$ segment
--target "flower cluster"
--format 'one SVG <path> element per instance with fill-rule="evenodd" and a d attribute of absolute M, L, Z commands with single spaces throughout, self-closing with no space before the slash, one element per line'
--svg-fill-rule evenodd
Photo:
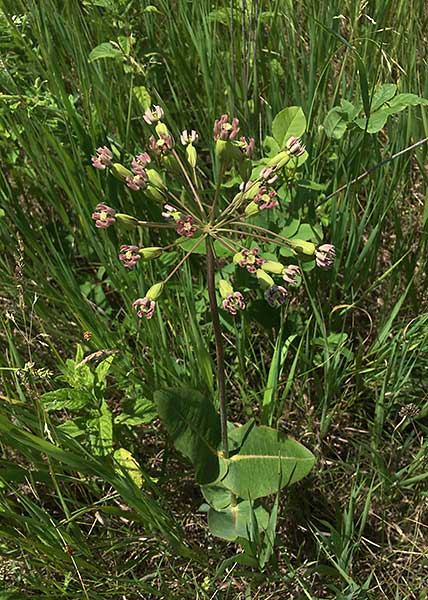
<path fill-rule="evenodd" d="M 176 233 L 175 241 L 164 247 L 142 247 L 131 242 L 121 245 L 118 256 L 124 267 L 129 270 L 146 261 L 156 259 L 165 251 L 178 252 L 177 263 L 161 282 L 151 286 L 144 296 L 134 301 L 133 306 L 139 318 L 151 319 L 165 284 L 181 267 L 202 242 L 214 249 L 216 244 L 227 249 L 235 265 L 251 274 L 261 289 L 268 305 L 275 308 L 283 305 L 294 287 L 300 284 L 302 273 L 300 264 L 284 264 L 264 257 L 260 248 L 249 242 L 253 240 L 287 247 L 297 261 L 310 261 L 323 269 L 330 269 L 337 255 L 333 244 L 326 243 L 316 246 L 311 240 L 289 239 L 253 223 L 251 219 L 264 210 L 278 208 L 278 189 L 284 181 L 290 164 L 294 170 L 299 163 L 294 158 L 308 156 L 300 138 L 291 136 L 277 155 L 254 162 L 255 140 L 240 135 L 239 120 L 225 114 L 215 121 L 213 133 L 220 180 L 213 182 L 212 192 L 200 176 L 202 165 L 196 170 L 198 155 L 196 147 L 199 137 L 195 129 L 185 129 L 179 135 L 185 160 L 181 159 L 172 134 L 164 122 L 164 110 L 158 105 L 145 110 L 144 122 L 154 130 L 149 137 L 147 148 L 132 158 L 130 169 L 113 160 L 113 152 L 105 146 L 99 147 L 91 160 L 95 169 L 110 170 L 133 191 L 143 190 L 146 195 L 161 204 L 164 223 L 141 221 L 130 215 L 123 214 L 103 203 L 97 205 L 92 215 L 97 228 L 106 228 L 116 222 L 128 229 L 143 227 L 165 229 Z M 233 316 L 247 307 L 243 292 L 235 290 L 228 279 L 222 278 L 218 281 L 222 308 Z M 232 175 L 239 173 L 241 178 L 239 190 L 231 200 L 225 201 L 230 185 L 223 187 L 221 178 L 230 170 Z M 189 251 L 182 245 L 189 238 L 195 238 Z"/>

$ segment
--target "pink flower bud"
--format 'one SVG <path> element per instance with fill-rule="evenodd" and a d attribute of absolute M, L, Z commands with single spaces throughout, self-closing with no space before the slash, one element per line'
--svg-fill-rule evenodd
<path fill-rule="evenodd" d="M 286 147 L 289 154 L 295 157 L 297 157 L 301 155 L 305 152 L 305 146 L 302 144 L 300 139 L 294 136 L 291 136 L 286 143 Z"/>
<path fill-rule="evenodd" d="M 290 284 L 295 285 L 298 283 L 296 276 L 300 275 L 300 270 L 299 266 L 295 265 L 290 265 L 284 269 L 282 273 L 283 279 L 285 282 Z"/>
<path fill-rule="evenodd" d="M 121 245 L 120 248 L 119 258 L 125 267 L 131 270 L 140 259 L 141 257 L 139 253 L 139 247 L 131 245 Z"/>
<path fill-rule="evenodd" d="M 276 175 L 271 176 L 274 171 L 275 171 L 275 167 L 264 167 L 261 172 L 260 175 L 261 178 L 266 180 L 267 183 L 270 184 L 274 183 L 278 178 L 278 176 Z"/>
<path fill-rule="evenodd" d="M 92 156 L 91 159 L 93 167 L 98 169 L 103 170 L 107 167 L 111 167 L 112 163 L 113 154 L 110 149 L 105 146 L 104 147 L 100 147 L 95 150 L 97 154 Z"/>
<path fill-rule="evenodd" d="M 190 135 L 187 130 L 184 130 L 181 134 L 180 139 L 182 144 L 184 145 L 193 144 L 197 143 L 199 137 L 198 133 L 194 130 L 191 130 Z"/>
<path fill-rule="evenodd" d="M 127 186 L 131 189 L 135 191 L 146 188 L 147 182 L 147 176 L 146 172 L 142 169 L 142 174 L 139 174 L 134 176 L 130 176 L 126 177 L 125 181 Z"/>
<path fill-rule="evenodd" d="M 266 186 L 260 186 L 259 190 L 253 200 L 258 206 L 260 210 L 275 208 L 279 205 L 277 200 L 273 200 L 277 196 L 277 192 L 274 190 L 270 190 L 268 193 Z"/>
<path fill-rule="evenodd" d="M 136 175 L 146 175 L 145 169 L 147 165 L 151 162 L 151 158 L 147 152 L 137 155 L 133 160 L 131 164 L 133 170 Z"/>
<path fill-rule="evenodd" d="M 240 137 L 240 141 L 242 144 L 241 149 L 244 154 L 249 158 L 252 158 L 254 154 L 255 146 L 255 142 L 254 138 L 249 138 L 248 140 L 244 137 Z"/>
<path fill-rule="evenodd" d="M 244 249 L 239 255 L 238 262 L 239 266 L 246 269 L 250 273 L 254 273 L 266 262 L 263 258 L 259 256 L 259 249 L 257 248 L 250 249 L 252 250 Z"/>
<path fill-rule="evenodd" d="M 179 235 L 186 237 L 192 237 L 197 230 L 197 228 L 194 224 L 194 220 L 192 216 L 188 215 L 182 215 L 176 220 L 177 228 L 176 230 Z"/>
<path fill-rule="evenodd" d="M 286 288 L 274 284 L 265 291 L 264 296 L 269 305 L 274 308 L 284 304 L 288 295 Z"/>
<path fill-rule="evenodd" d="M 140 298 L 133 302 L 133 308 L 136 309 L 138 318 L 142 318 L 151 319 L 153 315 L 156 306 L 156 302 L 146 297 Z"/>
<path fill-rule="evenodd" d="M 329 269 L 333 264 L 335 260 L 336 256 L 336 251 L 335 247 L 331 244 L 324 244 L 316 248 L 315 255 L 316 263 L 318 267 L 325 269 Z"/>
<path fill-rule="evenodd" d="M 233 315 L 236 315 L 238 310 L 244 310 L 246 306 L 243 297 L 243 295 L 239 292 L 228 293 L 222 304 L 223 308 Z"/>
<path fill-rule="evenodd" d="M 164 111 L 163 110 L 160 106 L 156 105 L 152 108 L 153 109 L 147 108 L 146 110 L 143 117 L 146 123 L 150 125 L 154 124 L 163 119 L 164 115 Z"/>
<path fill-rule="evenodd" d="M 92 219 L 96 220 L 95 221 L 96 228 L 107 228 L 116 221 L 115 217 L 116 211 L 112 208 L 104 204 L 98 204 L 95 209 L 95 210 L 92 214 Z"/>
<path fill-rule="evenodd" d="M 239 132 L 239 120 L 235 117 L 230 124 L 228 121 L 228 116 L 229 115 L 225 114 L 215 121 L 214 126 L 214 140 L 234 140 L 237 136 Z"/>

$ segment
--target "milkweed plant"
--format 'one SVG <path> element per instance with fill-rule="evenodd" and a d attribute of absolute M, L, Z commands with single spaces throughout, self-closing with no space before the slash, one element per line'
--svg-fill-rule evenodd
<path fill-rule="evenodd" d="M 92 159 L 93 168 L 109 171 L 135 193 L 142 192 L 162 206 L 162 222 L 141 221 L 134 216 L 118 212 L 107 203 L 99 202 L 92 215 L 96 227 L 102 229 L 121 224 L 129 236 L 118 249 L 118 259 L 127 270 L 144 268 L 145 262 L 157 260 L 163 253 L 180 250 L 179 259 L 160 281 L 149 282 L 143 297 L 136 296 L 132 306 L 141 322 L 151 319 L 156 311 L 162 310 L 162 295 L 171 280 L 194 253 L 205 254 L 205 272 L 216 351 L 218 399 L 208 398 L 194 390 L 166 389 L 155 392 L 155 401 L 160 415 L 178 450 L 192 461 L 205 500 L 209 529 L 218 537 L 239 542 L 251 550 L 258 541 L 258 562 L 266 562 L 272 550 L 279 490 L 305 477 L 314 465 L 314 456 L 302 444 L 270 427 L 258 426 L 251 420 L 241 426 L 228 422 L 223 336 L 219 308 L 235 316 L 247 308 L 246 290 L 237 284 L 246 278 L 229 276 L 242 270 L 270 307 L 279 308 L 294 294 L 302 279 L 302 269 L 315 266 L 328 270 L 336 259 L 335 247 L 326 240 L 318 244 L 304 239 L 289 238 L 260 224 L 260 215 L 281 210 L 281 190 L 292 186 L 298 170 L 309 156 L 300 138 L 307 125 L 300 107 L 287 107 L 274 118 L 268 156 L 255 160 L 256 140 L 242 136 L 238 119 L 223 115 L 214 122 L 213 138 L 202 144 L 196 130 L 185 130 L 176 135 L 169 129 L 162 107 L 155 106 L 144 111 L 144 120 L 151 131 L 147 147 L 134 157 L 129 168 L 115 160 L 115 152 L 106 146 L 99 147 Z M 175 231 L 175 241 L 166 247 L 137 245 L 131 238 L 133 228 L 164 229 Z M 276 501 L 270 515 L 259 499 L 276 493 Z M 263 246 L 277 246 L 279 257 L 263 251 Z M 236 269 L 224 269 L 225 255 Z M 216 256 L 221 248 L 223 261 L 217 261 Z M 209 148 L 204 153 L 197 148 Z"/>

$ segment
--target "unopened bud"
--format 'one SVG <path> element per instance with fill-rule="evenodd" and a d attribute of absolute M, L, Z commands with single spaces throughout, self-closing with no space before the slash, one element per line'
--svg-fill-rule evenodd
<path fill-rule="evenodd" d="M 146 261 L 151 260 L 157 258 L 162 254 L 163 250 L 161 247 L 147 247 L 143 248 L 140 248 L 138 252 L 142 259 Z"/>
<path fill-rule="evenodd" d="M 253 201 L 251 201 L 247 206 L 245 209 L 245 216 L 248 217 L 254 216 L 260 212 L 260 209 L 257 203 Z"/>
<path fill-rule="evenodd" d="M 116 213 L 115 217 L 118 224 L 119 225 L 127 229 L 132 229 L 138 226 L 139 222 L 136 218 L 126 214 L 120 213 Z"/>
<path fill-rule="evenodd" d="M 271 287 L 271 286 L 275 284 L 275 283 L 271 276 L 261 269 L 257 269 L 256 274 L 257 279 L 262 289 L 266 289 Z"/>
<path fill-rule="evenodd" d="M 262 266 L 262 270 L 279 275 L 282 274 L 285 267 L 281 263 L 274 261 L 267 260 Z"/>
<path fill-rule="evenodd" d="M 145 297 L 149 299 L 150 300 L 156 301 L 163 291 L 164 283 L 162 282 L 152 285 L 147 292 Z"/>
<path fill-rule="evenodd" d="M 233 294 L 234 291 L 232 286 L 231 285 L 227 280 L 221 279 L 219 283 L 219 291 L 222 298 L 227 298 L 228 295 Z"/>
<path fill-rule="evenodd" d="M 298 254 L 303 254 L 304 256 L 311 257 L 315 255 L 316 247 L 314 243 L 299 239 L 290 239 L 289 243 L 293 250 Z"/>
<path fill-rule="evenodd" d="M 186 146 L 186 151 L 187 159 L 192 168 L 195 168 L 197 160 L 197 153 L 195 148 L 193 144 L 191 143 Z"/>
<path fill-rule="evenodd" d="M 122 180 L 126 180 L 129 176 L 131 178 L 133 177 L 133 173 L 128 169 L 121 164 L 119 163 L 114 163 L 111 167 L 111 172 L 118 178 Z"/>

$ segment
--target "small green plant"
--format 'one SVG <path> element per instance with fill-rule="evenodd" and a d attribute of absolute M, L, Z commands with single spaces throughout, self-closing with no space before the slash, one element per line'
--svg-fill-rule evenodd
<path fill-rule="evenodd" d="M 178 150 L 175 139 L 164 121 L 164 111 L 159 105 L 145 111 L 144 120 L 155 131 L 149 138 L 148 149 L 133 158 L 130 170 L 117 160 L 117 150 L 102 146 L 92 158 L 92 165 L 99 170 L 108 170 L 133 190 L 162 205 L 163 222 L 151 222 L 118 212 L 105 203 L 98 204 L 92 216 L 98 229 L 106 229 L 115 223 L 129 233 L 142 228 L 175 231 L 173 240 L 165 246 L 140 247 L 133 239 L 120 246 L 119 259 L 128 270 L 157 259 L 168 252 L 182 253 L 162 280 L 154 283 L 132 304 L 139 318 L 152 319 L 167 284 L 193 254 L 205 255 L 205 270 L 211 317 L 215 338 L 218 375 L 218 412 L 212 398 L 190 389 L 166 389 L 155 392 L 155 401 L 161 418 L 179 451 L 193 463 L 197 479 L 207 503 L 208 523 L 213 534 L 228 540 L 240 540 L 263 565 L 272 549 L 276 517 L 270 516 L 259 500 L 303 478 L 310 472 L 315 460 L 311 452 L 297 441 L 269 427 L 256 425 L 253 419 L 241 426 L 228 421 L 223 339 L 218 297 L 222 313 L 235 316 L 257 297 L 257 290 L 261 290 L 268 307 L 286 309 L 292 290 L 300 284 L 304 271 L 316 266 L 327 270 L 335 260 L 335 248 L 332 244 L 284 236 L 261 224 L 266 213 L 275 210 L 296 179 L 297 169 L 309 156 L 299 138 L 307 128 L 303 112 L 298 106 L 283 109 L 273 121 L 272 135 L 265 144 L 270 147 L 269 156 L 254 161 L 255 140 L 240 136 L 238 119 L 223 115 L 214 123 L 213 177 L 208 174 L 209 157 L 197 154 L 198 135 L 196 131 L 183 131 L 179 138 L 184 149 L 184 157 Z M 260 244 L 277 245 L 282 257 L 261 251 Z M 265 531 L 264 548 L 259 535 Z"/>

